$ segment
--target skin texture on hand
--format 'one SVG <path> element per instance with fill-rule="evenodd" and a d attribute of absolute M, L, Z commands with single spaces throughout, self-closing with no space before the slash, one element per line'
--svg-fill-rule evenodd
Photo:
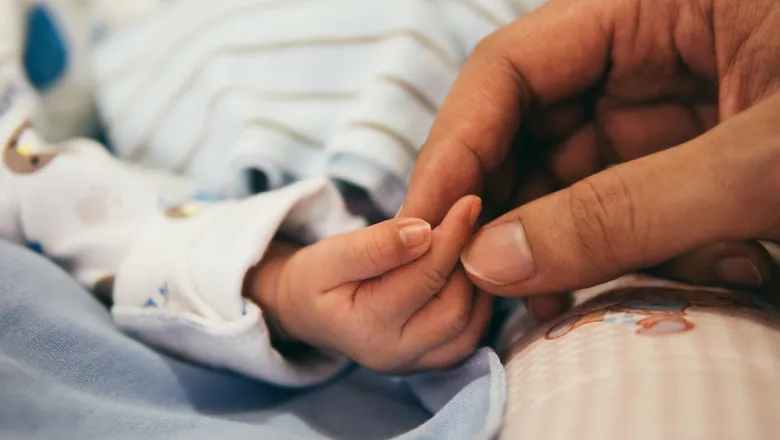
<path fill-rule="evenodd" d="M 780 208 L 773 168 L 779 166 L 780 112 L 780 3 L 772 0 L 743 1 L 735 0 L 555 0 L 500 30 L 477 46 L 442 108 L 416 165 L 402 215 L 419 217 L 436 224 L 453 202 L 466 194 L 482 194 L 489 220 L 464 253 L 463 261 L 476 285 L 494 294 L 516 296 L 561 292 L 601 282 L 626 272 L 651 267 L 665 275 L 697 282 L 757 287 L 772 277 L 768 254 L 751 239 L 778 239 L 775 224 Z M 560 301 L 548 301 L 546 309 L 558 312 Z"/>
<path fill-rule="evenodd" d="M 375 371 L 390 373 L 405 373 L 453 365 L 473 352 L 484 332 L 492 312 L 490 295 L 477 293 L 459 264 L 459 255 L 472 236 L 482 204 L 477 197 L 469 196 L 456 203 L 439 226 L 434 229 L 424 220 L 407 218 L 390 220 L 352 233 L 332 237 L 296 251 L 276 248 L 264 258 L 250 282 L 249 294 L 262 308 L 271 329 L 279 339 L 301 343 L 338 352 Z"/>

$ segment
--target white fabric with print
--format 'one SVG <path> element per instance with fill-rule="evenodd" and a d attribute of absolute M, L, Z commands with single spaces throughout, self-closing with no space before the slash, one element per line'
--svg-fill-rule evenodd
<path fill-rule="evenodd" d="M 17 151 L 6 150 L 4 165 L 0 171 L 0 200 L 3 204 L 1 225 L 4 239 L 33 244 L 44 254 L 58 262 L 84 284 L 90 287 L 115 274 L 112 312 L 118 325 L 147 343 L 204 364 L 224 368 L 281 385 L 304 386 L 326 379 L 339 371 L 347 361 L 335 357 L 299 364 L 291 363 L 272 348 L 260 308 L 242 299 L 242 282 L 247 271 L 258 262 L 280 226 L 303 233 L 308 238 L 320 238 L 365 226 L 363 221 L 348 214 L 337 190 L 326 180 L 311 180 L 245 199 L 210 203 L 197 202 L 161 209 L 161 200 L 186 200 L 196 195 L 195 185 L 186 180 L 124 164 L 109 156 L 102 147 L 84 139 L 59 146 L 48 146 L 28 127 L 14 135 Z M 321 207 L 324 203 L 329 209 L 323 218 Z"/>

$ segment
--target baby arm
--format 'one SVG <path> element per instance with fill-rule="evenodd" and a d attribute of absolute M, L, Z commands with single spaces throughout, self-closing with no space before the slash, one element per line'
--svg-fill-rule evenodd
<path fill-rule="evenodd" d="M 54 147 L 41 140 L 32 128 L 22 123 L 1 145 L 4 149 L 0 168 L 1 238 L 32 245 L 88 287 L 113 288 L 113 315 L 118 326 L 146 343 L 196 362 L 228 369 L 280 385 L 305 386 L 335 375 L 346 363 L 345 359 L 322 356 L 299 363 L 284 357 L 272 347 L 261 309 L 242 298 L 242 286 L 247 271 L 258 263 L 280 228 L 314 238 L 363 226 L 363 222 L 348 215 L 336 189 L 323 180 L 308 181 L 245 199 L 206 203 L 195 200 L 196 187 L 184 179 L 119 162 L 92 141 L 78 140 Z"/>
<path fill-rule="evenodd" d="M 56 262 L 87 287 L 108 294 L 113 289 L 113 316 L 118 326 L 148 344 L 196 362 L 227 369 L 273 383 L 290 386 L 304 386 L 324 380 L 338 372 L 346 363 L 345 359 L 320 357 L 306 362 L 294 362 L 274 350 L 260 310 L 241 296 L 245 273 L 257 264 L 279 229 L 286 228 L 295 236 L 313 239 L 363 226 L 363 222 L 347 214 L 337 190 L 324 180 L 308 181 L 242 200 L 228 200 L 212 203 L 198 202 L 196 186 L 186 179 L 121 162 L 109 155 L 101 145 L 81 138 L 54 146 L 41 139 L 27 121 L 23 106 L 9 105 L 0 114 L 0 238 L 29 245 Z"/>
<path fill-rule="evenodd" d="M 480 208 L 479 199 L 468 196 L 457 203 L 439 227 L 432 231 L 425 221 L 408 218 L 395 219 L 358 231 L 332 237 L 300 250 L 283 247 L 264 259 L 247 285 L 247 295 L 273 316 L 271 324 L 283 342 L 297 342 L 338 352 L 371 369 L 382 372 L 401 373 L 449 366 L 471 354 L 483 334 L 491 313 L 491 299 L 487 295 L 475 294 L 474 288 L 457 265 L 460 252 L 471 236 Z"/>
<path fill-rule="evenodd" d="M 194 362 L 227 369 L 279 385 L 304 386 L 330 378 L 347 363 L 344 359 L 322 357 L 302 363 L 289 360 L 272 348 L 262 312 L 242 297 L 242 285 L 246 272 L 257 264 L 278 230 L 285 227 L 295 237 L 313 240 L 362 226 L 364 222 L 348 215 L 335 188 L 323 180 L 305 182 L 243 200 L 229 200 L 213 203 L 198 202 L 196 186 L 187 179 L 117 161 L 100 144 L 79 138 L 53 146 L 39 135 L 35 93 L 26 80 L 21 64 L 21 45 L 22 1 L 0 0 L 4 14 L 0 20 L 0 111 L 0 239 L 28 245 L 54 261 L 87 287 L 113 297 L 112 313 L 118 326 L 144 342 Z"/>

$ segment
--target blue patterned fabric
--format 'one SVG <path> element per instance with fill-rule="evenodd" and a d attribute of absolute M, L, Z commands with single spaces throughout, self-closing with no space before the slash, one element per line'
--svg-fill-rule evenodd
<path fill-rule="evenodd" d="M 66 72 L 68 64 L 68 46 L 53 14 L 44 3 L 39 3 L 32 6 L 28 12 L 27 20 L 25 46 L 23 61 L 26 73 L 31 83 L 39 90 L 44 91 L 53 86 Z"/>

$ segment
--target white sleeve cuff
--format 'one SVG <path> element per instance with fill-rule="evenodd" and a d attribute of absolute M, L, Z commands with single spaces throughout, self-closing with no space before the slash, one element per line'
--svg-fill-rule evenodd
<path fill-rule="evenodd" d="M 246 272 L 258 262 L 280 227 L 312 240 L 362 227 L 364 222 L 348 213 L 338 192 L 328 181 L 318 179 L 303 182 L 246 199 L 215 204 L 192 204 L 170 209 L 153 222 L 120 268 L 114 288 L 114 305 L 112 312 L 118 325 L 147 343 L 192 361 L 219 368 L 224 368 L 258 379 L 284 386 L 306 386 L 328 379 L 343 369 L 347 360 L 328 355 L 306 363 L 295 363 L 285 358 L 272 347 L 268 331 L 259 308 L 242 297 L 242 287 Z"/>

